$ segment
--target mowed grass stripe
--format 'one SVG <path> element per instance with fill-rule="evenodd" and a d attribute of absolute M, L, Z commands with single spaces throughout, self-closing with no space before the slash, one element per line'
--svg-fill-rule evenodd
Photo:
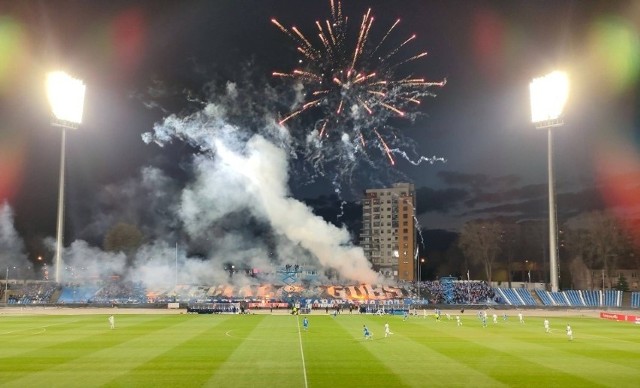
<path fill-rule="evenodd" d="M 373 316 L 363 316 L 358 320 L 359 330 L 365 322 L 374 333 L 374 341 L 363 341 L 367 346 L 367 351 L 376 357 L 378 363 L 382 365 L 405 385 L 414 387 L 431 386 L 449 386 L 500 387 L 501 383 L 486 374 L 479 368 L 459 362 L 454 355 L 447 355 L 430 348 L 426 343 L 432 339 L 424 325 L 426 320 L 414 318 L 404 321 L 398 316 L 377 317 Z M 384 322 L 389 322 L 391 330 L 394 334 L 384 339 Z M 352 326 L 350 330 L 357 330 L 352 321 L 344 319 L 345 325 Z M 457 347 L 462 344 L 452 341 L 449 346 Z"/>
<path fill-rule="evenodd" d="M 638 326 L 591 318 L 567 317 L 552 321 L 553 334 L 545 334 L 541 317 L 528 317 L 525 326 L 513 320 L 482 328 L 476 317 L 465 316 L 463 327 L 457 328 L 454 320 L 436 323 L 433 318 L 412 317 L 405 322 L 399 316 L 342 315 L 335 318 L 322 314 L 311 314 L 309 331 L 301 333 L 310 387 L 363 386 L 379 387 L 421 386 L 601 386 L 636 387 L 640 373 L 640 348 L 634 345 L 638 339 Z M 38 316 L 16 319 L 0 319 L 0 386 L 137 387 L 226 386 L 305 387 L 297 328 L 302 318 L 289 315 L 162 315 L 116 316 L 116 330 L 108 330 L 107 314 L 92 316 Z M 567 322 L 573 326 L 576 338 L 573 342 L 568 341 L 563 330 Z M 364 341 L 362 333 L 363 322 L 375 333 L 373 340 Z M 382 326 L 388 320 L 395 335 L 385 340 Z"/>
<path fill-rule="evenodd" d="M 120 375 L 126 373 L 137 366 L 198 334 L 201 330 L 205 330 L 206 326 L 195 324 L 191 316 L 174 315 L 159 317 L 149 322 L 149 316 L 128 315 L 120 317 L 118 321 L 121 325 L 114 330 L 104 329 L 93 332 L 96 340 L 91 342 L 92 347 L 85 349 L 83 356 L 71 358 L 63 363 L 58 362 L 55 366 L 14 379 L 4 385 L 10 387 L 60 386 L 69 387 L 101 386 Z M 110 341 L 114 336 L 117 341 Z M 69 344 L 62 344 L 68 348 Z M 96 348 L 96 344 L 103 346 Z"/>
<path fill-rule="evenodd" d="M 235 349 L 217 369 L 205 385 L 211 387 L 231 386 L 236 387 L 304 387 L 304 378 L 302 368 L 302 360 L 299 347 L 297 317 L 288 315 L 252 315 L 236 317 L 234 321 L 235 325 L 222 335 L 241 341 Z"/>
<path fill-rule="evenodd" d="M 7 357 L 15 357 L 28 352 L 34 348 L 42 348 L 60 343 L 63 340 L 59 334 L 68 331 L 75 331 L 88 325 L 95 319 L 88 316 L 84 317 L 70 316 L 59 316 L 49 317 L 31 316 L 29 317 L 21 317 L 17 320 L 11 319 L 13 317 L 3 317 L 0 321 L 0 340 L 4 346 L 2 352 L 0 352 L 0 359 Z M 66 340 L 72 340 L 71 337 Z"/>
<path fill-rule="evenodd" d="M 566 352 L 582 356 L 590 357 L 599 363 L 604 354 L 607 362 L 611 362 L 621 366 L 629 367 L 632 373 L 640 375 L 640 364 L 638 360 L 638 341 L 640 337 L 638 327 L 624 322 L 615 322 L 585 318 L 556 320 L 556 324 L 552 324 L 551 333 L 543 335 L 539 333 L 544 333 L 542 319 L 536 324 L 538 329 L 535 334 L 525 336 L 524 340 L 549 346 L 555 351 L 560 343 L 560 349 Z M 574 341 L 569 344 L 564 327 L 568 321 L 574 330 Z"/>
<path fill-rule="evenodd" d="M 310 388 L 343 386 L 348 387 L 382 386 L 395 387 L 404 386 L 402 379 L 377 358 L 369 349 L 373 345 L 371 340 L 365 341 L 362 337 L 362 321 L 353 316 L 335 317 L 325 315 L 319 316 L 309 315 L 310 326 L 308 331 L 303 333 L 302 338 L 307 368 L 307 374 Z"/>
<path fill-rule="evenodd" d="M 33 316 L 31 322 L 24 322 L 31 327 L 37 327 L 38 323 L 47 330 L 35 335 L 27 335 L 18 333 L 3 339 L 3 350 L 0 354 L 0 373 L 2 377 L 1 381 L 8 381 L 28 374 L 53 368 L 107 347 L 111 347 L 126 341 L 140 333 L 147 333 L 154 330 L 154 322 L 162 321 L 162 317 L 150 315 L 142 315 L 134 322 L 142 327 L 136 333 L 135 328 L 129 331 L 124 330 L 110 331 L 107 324 L 106 316 L 88 315 L 84 316 L 76 316 L 74 320 L 70 320 L 68 316 L 49 316 L 45 317 Z"/>
<path fill-rule="evenodd" d="M 580 346 L 577 341 L 569 342 L 566 337 L 556 336 L 552 338 L 537 326 L 515 324 L 496 324 L 490 323 L 483 329 L 479 321 L 472 321 L 461 330 L 449 322 L 431 323 L 430 328 L 442 337 L 449 335 L 466 339 L 468 343 L 458 348 L 465 349 L 465 353 L 456 357 L 464 362 L 480 363 L 479 367 L 495 379 L 513 384 L 520 377 L 524 377 L 528 381 L 530 377 L 537 376 L 537 384 L 559 386 L 617 386 L 624 385 L 630 375 L 638 375 L 636 370 L 598 359 L 591 359 L 581 354 L 573 354 L 567 351 L 572 347 Z M 429 346 L 452 355 L 449 344 L 451 338 L 447 338 L 443 344 L 438 341 L 429 342 Z M 601 378 L 610 374 L 610 378 Z"/>
<path fill-rule="evenodd" d="M 198 334 L 164 352 L 109 382 L 106 386 L 111 387 L 133 387 L 158 386 L 184 387 L 203 386 L 210 379 L 212 375 L 226 360 L 243 340 L 223 334 L 235 327 L 235 316 L 229 315 L 192 315 L 193 323 L 204 328 Z"/>
<path fill-rule="evenodd" d="M 605 350 L 599 353 L 592 351 L 600 348 L 599 344 L 582 336 L 583 334 L 600 332 L 602 328 L 611 323 L 590 318 L 581 318 L 577 317 L 562 320 L 564 325 L 548 334 L 543 331 L 543 318 L 534 327 L 527 323 L 526 327 L 513 327 L 520 333 L 515 340 L 508 341 L 507 350 L 515 353 L 522 343 L 529 343 L 520 352 L 520 358 L 534 361 L 549 368 L 554 368 L 565 373 L 570 373 L 581 379 L 587 379 L 600 385 L 616 387 L 637 385 L 637 376 L 640 376 L 640 365 L 637 361 L 638 349 L 630 347 L 628 342 L 620 345 L 627 351 L 621 351 L 618 357 L 613 357 L 614 353 L 608 354 Z M 575 340 L 569 341 L 564 330 L 567 322 L 572 326 Z M 490 333 L 493 338 L 506 336 L 499 330 Z M 607 337 L 607 342 L 617 342 L 614 337 Z M 505 330 L 512 329 L 507 326 Z M 550 358 L 549 354 L 555 355 Z"/>
<path fill-rule="evenodd" d="M 460 363 L 501 383 L 510 386 L 531 386 L 531 381 L 535 380 L 534 386 L 559 386 L 560 381 L 572 380 L 574 376 L 546 369 L 538 365 L 527 362 L 511 352 L 498 350 L 484 345 L 489 328 L 482 328 L 479 322 L 473 322 L 469 319 L 463 322 L 463 326 L 458 327 L 454 321 L 447 321 L 437 322 L 428 319 L 424 322 L 410 321 L 414 325 L 423 326 L 422 333 L 418 334 L 419 330 L 413 330 L 412 338 L 434 351 L 455 359 Z M 472 381 L 462 382 L 459 376 L 466 372 L 459 373 L 456 368 L 448 369 L 450 386 L 465 386 L 474 385 Z M 576 379 L 569 386 L 576 384 L 584 386 L 589 381 Z M 498 347 L 502 344 L 501 340 L 511 341 L 507 338 L 498 340 L 492 339 Z M 518 351 L 523 349 L 518 347 Z"/>

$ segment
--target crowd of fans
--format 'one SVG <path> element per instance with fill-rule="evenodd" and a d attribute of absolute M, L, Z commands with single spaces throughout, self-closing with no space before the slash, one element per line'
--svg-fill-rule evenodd
<path fill-rule="evenodd" d="M 10 284 L 6 297 L 7 303 L 12 304 L 82 303 L 102 305 L 107 304 L 135 304 L 181 302 L 185 303 L 214 302 L 207 294 L 208 287 L 182 285 L 160 292 L 147 290 L 143 283 L 119 280 L 115 281 L 105 281 L 87 288 L 77 284 L 68 284 L 60 288 L 57 283 L 49 282 L 29 282 Z M 441 304 L 474 304 L 501 303 L 494 291 L 486 282 L 478 281 L 456 281 L 452 282 L 430 281 L 425 281 L 417 283 L 405 283 L 401 286 L 410 290 L 416 303 Z M 84 293 L 85 289 L 90 290 L 90 296 Z M 1 294 L 4 302 L 4 289 Z M 56 289 L 61 291 L 56 295 Z"/>
<path fill-rule="evenodd" d="M 107 282 L 96 292 L 89 302 L 99 304 L 140 304 L 147 303 L 146 288 L 142 283 L 135 283 L 131 281 L 119 281 L 117 282 Z"/>
<path fill-rule="evenodd" d="M 416 288 L 415 292 L 419 299 L 427 299 L 430 304 L 475 304 L 500 303 L 499 297 L 497 297 L 493 289 L 484 281 L 456 281 L 452 282 L 430 281 L 423 281 L 416 284 Z"/>
<path fill-rule="evenodd" d="M 2 290 L 2 301 L 6 300 L 6 304 L 45 304 L 50 303 L 51 299 L 55 292 L 59 288 L 56 283 L 40 282 L 35 283 L 13 284 L 7 286 L 6 296 L 3 292 L 6 290 Z"/>

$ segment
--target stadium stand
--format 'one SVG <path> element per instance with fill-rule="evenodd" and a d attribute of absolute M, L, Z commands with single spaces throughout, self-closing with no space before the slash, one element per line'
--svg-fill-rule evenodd
<path fill-rule="evenodd" d="M 537 304 L 535 300 L 527 289 L 521 288 L 516 288 L 515 291 L 519 296 L 521 298 L 525 305 L 530 306 L 536 306 Z"/>
<path fill-rule="evenodd" d="M 558 291 L 556 292 L 548 292 L 551 298 L 556 306 L 569 306 L 569 302 L 567 298 L 565 296 L 563 292 Z"/>
<path fill-rule="evenodd" d="M 581 293 L 585 301 L 585 305 L 587 306 L 594 307 L 600 306 L 600 295 L 601 291 L 597 290 L 582 290 Z"/>
<path fill-rule="evenodd" d="M 495 292 L 509 305 L 521 306 L 525 304 L 524 302 L 513 289 L 507 288 L 495 288 Z"/>
<path fill-rule="evenodd" d="M 96 286 L 88 286 L 70 285 L 62 288 L 62 291 L 57 301 L 59 303 L 87 303 L 94 297 L 96 293 L 100 288 Z"/>
<path fill-rule="evenodd" d="M 543 303 L 543 305 L 547 306 L 551 306 L 555 305 L 553 300 L 550 295 L 548 291 L 539 289 L 536 289 L 536 293 Z"/>
<path fill-rule="evenodd" d="M 632 292 L 631 297 L 631 308 L 640 308 L 640 292 Z"/>
<path fill-rule="evenodd" d="M 621 306 L 622 296 L 622 291 L 614 290 L 605 290 L 604 295 L 604 306 L 613 307 L 619 307 Z"/>
<path fill-rule="evenodd" d="M 586 305 L 583 298 L 579 291 L 575 290 L 566 290 L 563 294 L 567 297 L 570 306 L 586 306 Z"/>
<path fill-rule="evenodd" d="M 213 286 L 201 285 L 184 285 L 170 286 L 164 289 L 147 289 L 142 283 L 109 280 L 90 285 L 80 284 L 68 284 L 62 287 L 53 282 L 43 281 L 19 281 L 6 284 L 6 296 L 4 289 L 0 290 L 0 303 L 5 300 L 8 305 L 59 304 L 91 304 L 95 305 L 184 303 L 191 305 L 218 303 L 245 302 L 253 303 L 278 302 L 289 303 L 304 300 L 309 303 L 313 300 L 328 300 L 324 303 L 332 306 L 336 303 L 375 304 L 375 310 L 380 309 L 376 304 L 400 303 L 405 306 L 425 306 L 429 304 L 535 306 L 562 307 L 583 307 L 640 308 L 640 292 L 625 293 L 617 290 L 569 290 L 552 292 L 541 289 L 529 290 L 525 288 L 493 288 L 483 281 L 456 280 L 449 278 L 442 281 L 424 281 L 419 284 L 407 283 L 396 285 L 333 285 L 329 286 L 309 285 L 286 286 L 269 284 L 256 284 L 235 287 L 227 284 Z M 224 311 L 227 305 L 215 306 L 212 311 Z M 295 295 L 291 300 L 283 298 L 284 293 Z"/>

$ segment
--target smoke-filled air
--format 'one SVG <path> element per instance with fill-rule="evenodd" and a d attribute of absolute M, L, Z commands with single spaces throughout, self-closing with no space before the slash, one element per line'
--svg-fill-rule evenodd
<path fill-rule="evenodd" d="M 155 78 L 147 91 L 134 94 L 146 107 L 164 115 L 141 138 L 149 147 L 169 148 L 176 142 L 193 154 L 180 161 L 181 179 L 175 179 L 160 167 L 146 166 L 127 181 L 103 186 L 90 212 L 91 218 L 77 235 L 84 237 L 65 248 L 63 282 L 115 275 L 153 287 L 181 284 L 224 284 L 245 285 L 278 280 L 277 271 L 290 264 L 313 270 L 317 282 L 365 283 L 378 284 L 383 282 L 367 260 L 362 249 L 352 243 L 348 229 L 333 224 L 314 214 L 311 208 L 293 197 L 290 187 L 293 181 L 305 184 L 322 177 L 339 197 L 361 167 L 382 176 L 393 175 L 397 156 L 415 164 L 445 160 L 412 154 L 411 141 L 388 121 L 398 118 L 412 122 L 423 97 L 435 95 L 431 90 L 446 83 L 399 72 L 405 64 L 426 58 L 426 52 L 411 52 L 415 36 L 403 37 L 398 22 L 377 32 L 369 9 L 358 23 L 349 24 L 339 1 L 330 1 L 330 18 L 316 25 L 317 36 L 308 39 L 298 28 L 286 28 L 274 18 L 271 22 L 284 33 L 282 45 L 293 39 L 301 56 L 296 69 L 261 73 L 250 65 L 238 70 L 243 75 L 231 81 L 213 77 L 197 92 Z M 13 227 L 11 210 L 6 204 L 0 210 L 0 242 L 6 264 L 25 261 L 24 247 Z M 119 230 L 131 240 L 129 248 L 108 249 L 109 233 Z M 161 99 L 178 97 L 179 112 L 173 113 Z M 390 184 L 381 179 L 372 179 L 367 185 Z M 45 244 L 53 251 L 55 241 L 49 237 Z"/>

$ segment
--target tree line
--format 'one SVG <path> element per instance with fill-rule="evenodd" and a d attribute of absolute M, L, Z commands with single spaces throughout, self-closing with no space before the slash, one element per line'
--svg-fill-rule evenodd
<path fill-rule="evenodd" d="M 548 282 L 549 273 L 548 268 L 548 220 L 539 219 L 514 221 L 500 220 L 475 220 L 465 223 L 460 232 L 456 244 L 445 253 L 439 271 L 441 276 L 453 271 L 464 278 L 470 270 L 474 273 L 474 278 L 511 283 L 513 281 L 532 281 Z M 619 270 L 640 270 L 640 240 L 634 232 L 639 230 L 640 223 L 622 219 L 607 211 L 595 211 L 578 215 L 564 222 L 557 232 L 560 269 L 560 280 L 562 288 L 600 288 L 600 276 L 605 279 L 607 288 L 628 288 L 628 280 L 616 275 Z"/>

